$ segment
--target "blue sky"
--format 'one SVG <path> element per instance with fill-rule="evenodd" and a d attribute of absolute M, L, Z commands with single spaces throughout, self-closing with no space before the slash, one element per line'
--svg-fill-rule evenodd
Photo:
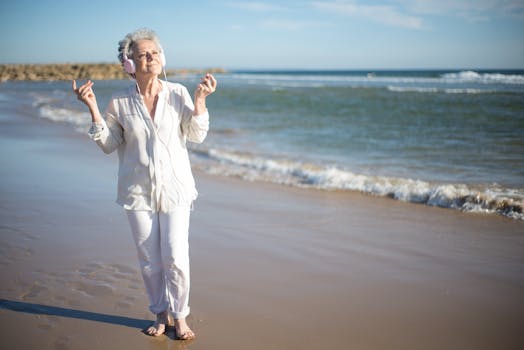
<path fill-rule="evenodd" d="M 303 1 L 166 1 L 112 1 L 108 0 L 62 1 L 7 0 L 0 3 L 0 27 L 4 34 L 0 41 L 1 52 L 0 63 L 103 62 L 115 62 L 117 42 L 127 33 L 139 27 L 150 27 L 158 33 L 163 44 L 170 68 L 193 67 L 222 67 L 232 69 L 269 69 L 273 68 L 322 69 L 482 68 L 524 68 L 524 0 L 445 0 L 337 1 L 333 0 Z"/>

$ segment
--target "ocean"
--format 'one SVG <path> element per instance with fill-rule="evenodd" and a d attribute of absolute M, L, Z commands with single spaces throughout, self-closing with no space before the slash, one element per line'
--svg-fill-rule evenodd
<path fill-rule="evenodd" d="M 356 191 L 375 196 L 385 196 L 400 200 L 476 213 L 501 215 L 524 221 L 524 71 L 479 70 L 369 71 L 279 71 L 234 71 L 216 76 L 219 82 L 217 93 L 208 98 L 211 121 L 211 129 L 204 144 L 190 146 L 193 168 L 209 173 L 241 178 L 247 181 L 266 181 L 288 186 L 312 188 L 322 191 Z M 70 82 L 5 82 L 0 84 L 0 114 L 16 113 L 69 126 L 72 134 L 85 135 L 90 124 L 90 117 L 84 105 L 77 101 L 70 89 Z M 132 81 L 95 81 L 94 87 L 102 112 L 113 91 L 128 86 Z M 168 77 L 170 81 L 181 82 L 192 92 L 199 80 L 198 75 L 179 75 Z"/>

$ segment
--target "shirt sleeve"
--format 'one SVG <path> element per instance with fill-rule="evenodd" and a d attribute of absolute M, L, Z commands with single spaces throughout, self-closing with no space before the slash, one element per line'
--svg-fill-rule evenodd
<path fill-rule="evenodd" d="M 88 136 L 101 148 L 103 152 L 107 154 L 111 153 L 115 150 L 124 142 L 123 129 L 116 117 L 116 109 L 115 102 L 113 99 L 109 104 L 104 117 L 100 123 L 93 123 L 88 132 Z"/>
<path fill-rule="evenodd" d="M 91 139 L 96 141 L 96 140 L 100 139 L 101 135 L 105 127 L 105 122 L 101 122 L 97 123 L 98 122 L 93 122 L 88 132 L 88 135 Z"/>
<path fill-rule="evenodd" d="M 181 124 L 182 134 L 186 137 L 188 141 L 196 143 L 202 143 L 206 137 L 209 129 L 209 114 L 207 111 L 204 113 L 197 116 L 193 116 L 194 110 L 194 105 L 190 95 L 187 88 L 183 87 L 182 92 L 182 103 Z"/>

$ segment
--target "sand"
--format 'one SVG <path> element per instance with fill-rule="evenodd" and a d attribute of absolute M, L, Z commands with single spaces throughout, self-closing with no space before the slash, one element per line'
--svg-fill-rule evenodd
<path fill-rule="evenodd" d="M 67 127 L 23 117 L 4 116 L 0 118 L 1 176 L 0 194 L 1 288 L 0 305 L 1 349 L 428 349 L 524 349 L 524 222 L 491 215 L 468 214 L 358 194 L 298 189 L 195 173 L 200 194 L 191 218 L 192 312 L 189 321 L 198 336 L 194 342 L 175 341 L 173 333 L 154 339 L 141 333 L 151 320 L 127 221 L 122 209 L 115 204 L 116 157 L 103 155 L 86 137 L 74 135 Z"/>

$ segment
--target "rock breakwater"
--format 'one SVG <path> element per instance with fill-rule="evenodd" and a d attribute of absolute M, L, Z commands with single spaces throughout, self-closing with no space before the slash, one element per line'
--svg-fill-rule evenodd
<path fill-rule="evenodd" d="M 80 79 L 102 80 L 121 79 L 127 79 L 128 75 L 123 71 L 120 64 L 105 63 L 69 64 L 65 63 L 63 64 L 8 64 L 0 65 L 0 81 L 18 81 L 22 80 L 37 81 L 50 81 Z M 209 69 L 170 69 L 166 70 L 166 74 L 171 75 L 197 73 L 209 72 L 214 73 L 222 73 L 226 70 L 219 68 L 211 68 Z"/>

